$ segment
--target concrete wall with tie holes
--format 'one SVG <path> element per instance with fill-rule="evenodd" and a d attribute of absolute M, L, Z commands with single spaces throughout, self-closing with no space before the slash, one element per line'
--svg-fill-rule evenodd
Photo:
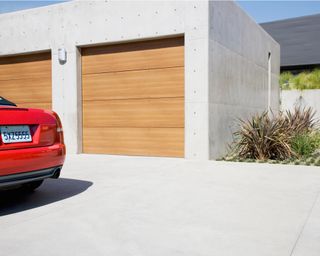
<path fill-rule="evenodd" d="M 185 41 L 185 159 L 213 159 L 222 154 L 226 144 L 231 139 L 230 120 L 235 116 L 244 116 L 253 111 L 265 108 L 268 94 L 265 80 L 267 73 L 265 55 L 271 51 L 273 62 L 273 86 L 275 86 L 279 67 L 279 45 L 255 23 L 233 2 L 183 1 L 72 1 L 55 5 L 0 15 L 0 56 L 14 55 L 51 50 L 52 58 L 52 84 L 53 108 L 61 117 L 64 126 L 65 138 L 69 153 L 81 153 L 82 132 L 81 73 L 81 57 L 79 49 L 84 46 L 89 46 L 113 43 L 184 35 Z M 58 60 L 58 48 L 64 48 L 67 53 L 67 62 L 61 65 Z M 272 95 L 275 100 L 278 96 L 278 90 L 272 89 Z"/>
<path fill-rule="evenodd" d="M 232 134 L 237 128 L 238 118 L 246 119 L 256 112 L 260 112 L 271 108 L 275 112 L 279 110 L 280 94 L 278 80 L 280 69 L 280 45 L 241 9 L 233 1 L 218 1 L 216 2 L 210 2 L 209 11 L 210 16 L 209 45 L 209 90 L 209 154 L 212 158 L 222 156 L 227 149 L 228 143 L 232 142 Z"/>

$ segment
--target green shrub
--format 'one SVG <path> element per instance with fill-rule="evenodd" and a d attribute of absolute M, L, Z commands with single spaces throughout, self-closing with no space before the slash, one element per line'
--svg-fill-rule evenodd
<path fill-rule="evenodd" d="M 308 85 L 308 89 L 319 89 L 320 87 L 320 69 L 317 69 L 315 70 L 309 74 L 309 78 L 308 80 L 309 84 Z"/>
<path fill-rule="evenodd" d="M 303 72 L 297 75 L 293 76 L 293 77 L 290 82 L 292 86 L 290 87 L 292 88 L 300 90 L 303 90 L 306 86 L 305 82 L 306 84 L 306 74 L 307 73 Z"/>
<path fill-rule="evenodd" d="M 282 89 L 286 90 L 290 89 L 290 82 L 292 79 L 294 75 L 290 72 L 284 72 L 282 73 L 281 74 L 279 80 L 280 85 Z"/>
<path fill-rule="evenodd" d="M 311 135 L 313 139 L 316 149 L 320 149 L 320 131 L 318 130 L 317 130 L 313 132 L 312 131 Z"/>
<path fill-rule="evenodd" d="M 315 89 L 320 89 L 320 69 L 316 69 L 311 72 L 307 72 L 307 71 L 299 73 L 300 74 L 294 75 L 289 72 L 284 72 L 280 74 L 279 82 L 280 86 L 283 90 L 298 89 L 296 90 Z"/>
<path fill-rule="evenodd" d="M 313 138 L 310 134 L 306 133 L 302 134 L 298 134 L 292 138 L 291 145 L 292 150 L 296 153 L 299 158 L 306 157 L 310 157 L 315 150 L 316 148 L 316 144 Z"/>
<path fill-rule="evenodd" d="M 318 131 L 314 131 L 312 132 L 304 133 L 300 134 L 296 134 L 292 139 L 291 144 L 292 151 L 293 150 L 299 158 L 304 158 L 309 162 L 314 163 L 314 159 L 310 158 L 316 150 L 320 148 L 320 132 Z"/>

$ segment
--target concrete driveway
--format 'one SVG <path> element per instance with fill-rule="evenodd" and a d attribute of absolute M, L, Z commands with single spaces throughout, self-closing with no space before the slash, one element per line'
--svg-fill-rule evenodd
<path fill-rule="evenodd" d="M 56 256 L 63 255 L 121 255 L 167 256 L 176 255 L 202 255 L 287 256 L 307 256 L 320 255 L 320 168 L 276 165 L 230 163 L 209 161 L 201 162 L 178 159 L 102 156 L 92 155 L 68 156 L 61 180 L 48 180 L 37 192 L 27 196 L 14 193 L 1 193 L 0 220 L 0 254 L 17 256 L 48 255 Z"/>

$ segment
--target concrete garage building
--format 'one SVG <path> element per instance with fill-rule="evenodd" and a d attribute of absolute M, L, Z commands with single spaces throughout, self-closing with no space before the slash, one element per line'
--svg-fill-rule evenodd
<path fill-rule="evenodd" d="M 91 153 L 128 155 L 184 157 L 190 159 L 214 159 L 224 153 L 227 145 L 231 141 L 236 119 L 270 107 L 277 111 L 279 100 L 278 78 L 280 47 L 270 36 L 233 2 L 184 1 L 138 1 L 134 2 L 116 1 L 73 1 L 50 6 L 0 15 L 0 95 L 14 101 L 22 106 L 51 108 L 61 115 L 65 133 L 65 139 L 69 153 Z"/>

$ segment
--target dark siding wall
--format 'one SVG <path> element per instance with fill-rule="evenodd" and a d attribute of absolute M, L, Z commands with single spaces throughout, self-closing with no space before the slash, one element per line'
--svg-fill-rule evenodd
<path fill-rule="evenodd" d="M 281 47 L 281 66 L 298 66 L 314 64 L 320 64 L 320 14 L 315 15 L 307 16 L 302 17 L 278 21 L 260 24 L 278 43 L 279 43 Z"/>

